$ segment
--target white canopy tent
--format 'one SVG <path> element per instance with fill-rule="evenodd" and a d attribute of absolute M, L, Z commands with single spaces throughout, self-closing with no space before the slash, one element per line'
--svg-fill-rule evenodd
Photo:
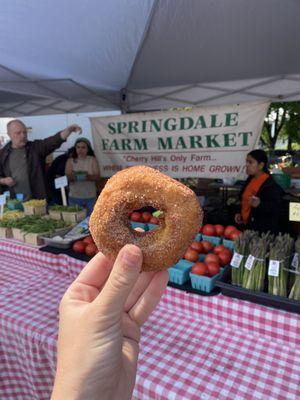
<path fill-rule="evenodd" d="M 300 100 L 300 1 L 295 0 L 101 0 L 2 0 L 0 16 L 0 117 L 114 110 L 120 109 L 125 112 L 165 109 L 172 107 L 238 103 L 258 100 L 287 101 Z"/>

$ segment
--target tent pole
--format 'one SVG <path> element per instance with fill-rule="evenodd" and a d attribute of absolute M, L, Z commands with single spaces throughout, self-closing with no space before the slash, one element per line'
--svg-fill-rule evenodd
<path fill-rule="evenodd" d="M 120 106 L 121 112 L 122 114 L 126 114 L 128 110 L 127 97 L 127 93 L 126 88 L 122 88 L 120 92 Z"/>

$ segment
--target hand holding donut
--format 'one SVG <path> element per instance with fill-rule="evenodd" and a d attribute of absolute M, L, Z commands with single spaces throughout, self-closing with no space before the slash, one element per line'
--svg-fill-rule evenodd
<path fill-rule="evenodd" d="M 168 279 L 168 271 L 140 273 L 142 264 L 142 253 L 138 247 L 131 245 L 126 245 L 119 253 L 114 264 L 100 252 L 90 261 L 64 295 L 60 305 L 60 314 L 58 348 L 57 371 L 51 400 L 68 399 L 80 399 L 123 400 L 130 399 L 134 387 L 139 349 L 140 328 L 157 304 L 166 286 Z"/>
<path fill-rule="evenodd" d="M 256 196 L 252 196 L 249 201 L 249 205 L 254 208 L 257 208 L 260 204 L 260 198 Z"/>

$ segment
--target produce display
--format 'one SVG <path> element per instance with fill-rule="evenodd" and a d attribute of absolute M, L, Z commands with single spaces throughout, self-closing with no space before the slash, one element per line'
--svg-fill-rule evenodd
<path fill-rule="evenodd" d="M 33 200 L 29 200 L 25 202 L 23 202 L 23 206 L 38 207 L 46 206 L 47 204 L 45 199 L 31 199 Z"/>
<path fill-rule="evenodd" d="M 134 222 L 148 223 L 151 224 L 155 225 L 159 224 L 159 216 L 161 216 L 162 218 L 163 212 L 159 211 L 157 211 L 151 214 L 149 211 L 139 212 L 140 211 L 135 211 L 130 213 L 129 214 L 129 219 Z"/>
<path fill-rule="evenodd" d="M 300 295 L 299 290 L 299 286 L 300 280 L 298 279 L 299 273 L 299 256 L 300 244 L 299 239 L 295 245 L 295 249 L 296 253 L 294 253 L 294 240 L 287 234 L 275 236 L 269 233 L 260 235 L 259 233 L 252 231 L 244 231 L 235 241 L 234 250 L 234 254 L 230 263 L 232 267 L 231 272 L 231 281 L 233 285 L 241 286 L 248 290 L 268 293 L 276 296 L 289 297 L 295 299 Z"/>
<path fill-rule="evenodd" d="M 74 252 L 79 253 L 85 254 L 90 257 L 93 257 L 98 251 L 96 244 L 95 244 L 93 239 L 92 236 L 89 235 L 82 240 L 75 241 L 73 244 L 72 249 Z"/>
<path fill-rule="evenodd" d="M 169 269 L 169 276 L 170 282 L 182 285 L 190 281 L 189 285 L 200 293 L 211 293 L 215 287 L 216 281 L 221 278 L 229 266 L 229 263 L 232 257 L 232 251 L 222 244 L 214 246 L 212 242 L 198 238 L 197 234 L 197 239 L 193 241 L 185 253 L 184 258 L 170 268 Z"/>
<path fill-rule="evenodd" d="M 24 209 L 24 213 L 27 215 L 45 215 L 47 211 L 46 208 L 47 204 L 45 199 L 33 199 L 22 203 Z"/>
<path fill-rule="evenodd" d="M 4 219 L 0 221 L 0 227 L 7 227 L 16 228 L 21 230 L 26 233 L 38 233 L 51 232 L 55 232 L 55 230 L 63 228 L 69 226 L 63 221 L 59 221 L 50 219 L 42 218 L 38 216 L 26 216 L 21 218 L 11 219 Z"/>
<path fill-rule="evenodd" d="M 49 214 L 52 218 L 57 219 L 62 219 L 68 222 L 73 223 L 77 223 L 83 220 L 86 216 L 86 210 L 82 207 L 77 205 L 73 206 L 55 205 L 49 207 Z"/>
<path fill-rule="evenodd" d="M 90 230 L 98 248 L 109 258 L 114 259 L 125 244 L 133 243 L 140 247 L 143 254 L 142 271 L 150 271 L 166 269 L 178 261 L 189 243 L 195 237 L 202 222 L 203 213 L 195 193 L 184 185 L 152 168 L 144 166 L 134 166 L 118 172 L 109 179 L 97 200 L 90 219 Z M 128 213 L 146 206 L 150 206 L 164 211 L 163 216 L 164 222 L 159 229 L 153 230 L 145 234 L 128 228 Z"/>
<path fill-rule="evenodd" d="M 206 224 L 201 227 L 199 232 L 206 236 L 217 237 L 223 237 L 229 240 L 234 240 L 242 233 L 235 226 L 231 226 L 231 225 L 226 227 L 222 225 L 218 224 L 214 225 L 210 224 Z"/>
<path fill-rule="evenodd" d="M 190 246 L 183 257 L 184 259 L 193 263 L 191 271 L 193 274 L 212 277 L 220 273 L 221 268 L 229 264 L 232 257 L 232 252 L 227 248 L 223 245 L 219 245 L 214 247 L 212 243 L 208 241 L 194 241 Z"/>
<path fill-rule="evenodd" d="M 289 296 L 290 299 L 299 300 L 300 300 L 300 238 L 296 241 L 295 246 L 295 253 L 292 261 L 291 268 L 291 275 L 293 276 L 293 280 L 294 282 L 291 289 Z"/>
<path fill-rule="evenodd" d="M 9 210 L 4 212 L 2 220 L 0 220 L 0 225 L 1 223 L 2 222 L 8 220 L 13 220 L 18 219 L 24 217 L 24 213 L 22 211 L 14 210 Z"/>
<path fill-rule="evenodd" d="M 70 212 L 70 213 L 82 211 L 83 209 L 83 207 L 77 205 L 73 206 L 72 206 L 54 205 L 49 207 L 49 211 L 64 212 Z"/>
<path fill-rule="evenodd" d="M 232 265 L 233 267 L 231 273 L 231 279 L 233 284 L 240 286 L 242 286 L 243 282 L 244 273 L 246 260 L 250 252 L 249 247 L 252 240 L 257 235 L 255 231 L 246 230 L 235 240 L 234 247 L 235 254 L 234 259 L 235 263 L 234 265 L 232 259 Z"/>
<path fill-rule="evenodd" d="M 268 291 L 270 294 L 282 296 L 287 297 L 288 285 L 289 271 L 292 251 L 294 246 L 294 241 L 288 234 L 278 236 L 274 239 L 270 245 L 269 257 L 270 261 L 270 267 L 272 267 L 272 274 L 270 274 L 270 268 L 269 270 L 268 287 Z"/>
<path fill-rule="evenodd" d="M 15 199 L 9 199 L 6 204 L 7 208 L 10 210 L 23 210 L 22 201 Z"/>
<path fill-rule="evenodd" d="M 243 287 L 251 290 L 262 291 L 264 288 L 264 283 L 266 272 L 266 267 L 267 261 L 266 259 L 270 244 L 273 237 L 267 234 L 263 234 L 260 238 L 258 235 L 254 237 L 249 246 L 249 253 L 252 257 L 250 259 L 249 255 L 245 265 L 243 279 Z"/>

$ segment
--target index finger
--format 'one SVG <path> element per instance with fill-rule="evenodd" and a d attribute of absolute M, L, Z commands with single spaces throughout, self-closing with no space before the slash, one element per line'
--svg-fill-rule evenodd
<path fill-rule="evenodd" d="M 73 283 L 73 285 L 78 283 L 86 285 L 96 287 L 99 291 L 107 279 L 113 267 L 113 263 L 106 257 L 105 257 L 103 253 L 99 252 L 91 259 L 78 276 Z"/>

